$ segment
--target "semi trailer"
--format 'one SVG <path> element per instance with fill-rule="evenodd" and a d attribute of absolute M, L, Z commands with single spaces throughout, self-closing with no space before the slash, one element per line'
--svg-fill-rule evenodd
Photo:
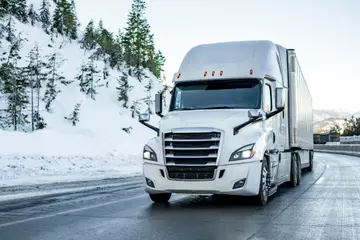
<path fill-rule="evenodd" d="M 155 113 L 161 117 L 158 127 L 149 124 L 150 114 L 146 113 L 139 114 L 139 121 L 156 132 L 156 136 L 148 141 L 143 150 L 143 171 L 145 190 L 154 202 L 168 202 L 173 193 L 204 195 L 227 195 L 252 196 L 261 205 L 266 205 L 269 197 L 275 193 L 280 185 L 285 184 L 295 187 L 301 183 L 302 170 L 313 171 L 313 120 L 312 98 L 301 69 L 294 49 L 288 49 L 270 41 L 262 40 L 260 41 L 247 41 L 225 42 L 198 45 L 189 50 L 183 59 L 178 71 L 174 75 L 170 102 L 167 113 L 163 115 L 163 91 L 155 96 Z"/>

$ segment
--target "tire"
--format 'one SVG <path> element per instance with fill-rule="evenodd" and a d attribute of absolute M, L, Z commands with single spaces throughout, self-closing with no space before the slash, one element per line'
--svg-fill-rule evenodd
<path fill-rule="evenodd" d="M 298 185 L 298 173 L 297 173 L 299 168 L 298 167 L 298 163 L 297 158 L 295 153 L 293 153 L 291 157 L 291 173 L 289 185 L 294 188 Z"/>
<path fill-rule="evenodd" d="M 311 172 L 313 171 L 313 161 L 314 153 L 313 151 L 309 151 L 309 167 L 305 168 L 306 171 Z"/>
<path fill-rule="evenodd" d="M 164 203 L 168 202 L 171 197 L 171 193 L 163 193 L 161 194 L 149 194 L 150 197 L 153 202 L 158 203 Z"/>
<path fill-rule="evenodd" d="M 260 179 L 259 194 L 254 198 L 256 198 L 256 202 L 261 206 L 265 206 L 267 203 L 269 194 L 269 190 L 267 186 L 267 179 L 269 172 L 269 167 L 266 159 L 265 158 L 262 162 L 262 166 L 260 175 Z"/>

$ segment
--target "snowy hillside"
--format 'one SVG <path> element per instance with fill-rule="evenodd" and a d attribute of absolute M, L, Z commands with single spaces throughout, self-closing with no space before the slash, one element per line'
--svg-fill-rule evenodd
<path fill-rule="evenodd" d="M 318 133 L 327 132 L 331 130 L 331 128 L 337 125 L 342 129 L 345 122 L 343 118 L 327 118 L 316 122 L 315 121 L 313 126 L 314 130 L 314 133 Z"/>
<path fill-rule="evenodd" d="M 124 63 L 113 69 L 101 59 L 90 60 L 95 51 L 83 49 L 78 41 L 59 34 L 48 34 L 44 31 L 40 22 L 36 22 L 33 27 L 30 23 L 23 23 L 14 17 L 7 15 L 1 21 L 4 27 L 9 21 L 13 21 L 14 36 L 24 39 L 21 43 L 19 54 L 21 58 L 17 62 L 20 67 L 25 67 L 29 61 L 27 57 L 32 49 L 38 45 L 42 61 L 48 61 L 47 56 L 56 53 L 59 65 L 57 71 L 69 84 L 55 83 L 58 93 L 55 100 L 51 102 L 50 110 L 46 110 L 46 101 L 40 101 L 39 112 L 46 124 L 45 128 L 31 132 L 31 124 L 19 125 L 18 131 L 13 131 L 12 126 L 4 126 L 0 133 L 0 180 L 5 180 L 16 179 L 16 184 L 32 175 L 32 181 L 37 181 L 45 176 L 57 176 L 75 174 L 90 178 L 99 177 L 119 176 L 141 172 L 141 155 L 144 144 L 156 134 L 137 122 L 137 114 L 154 108 L 153 102 L 148 107 L 146 98 L 154 99 L 154 94 L 164 88 L 159 80 L 147 68 L 142 71 L 141 82 L 137 77 L 129 75 L 129 69 Z M 93 99 L 82 91 L 77 77 L 81 75 L 82 66 L 91 62 L 95 67 L 96 72 L 94 75 L 97 80 L 94 87 L 96 92 Z M 124 101 L 119 101 L 119 92 L 120 80 L 127 79 L 128 88 L 128 108 L 123 108 Z M 15 45 L 4 38 L 0 39 L 0 49 L 3 59 L 9 59 L 10 49 Z M 78 103 L 78 121 L 75 126 L 67 119 Z M 6 112 L 7 100 L 4 93 L 1 98 L 0 107 L 2 112 Z M 27 5 L 32 4 L 36 10 L 41 7 L 42 0 L 30 0 Z M 152 115 L 151 121 L 155 126 L 158 120 L 157 115 Z M 40 96 L 46 95 L 46 87 L 41 87 Z M 25 110 L 27 115 L 31 115 L 29 102 Z M 51 15 L 56 4 L 51 0 Z M 78 34 L 80 39 L 83 34 L 79 31 Z M 60 58 L 64 60 L 61 64 Z"/>
<path fill-rule="evenodd" d="M 314 120 L 315 122 L 325 120 L 323 119 L 338 118 L 342 118 L 351 117 L 352 113 L 350 112 L 339 109 L 324 109 L 318 110 L 320 109 L 315 109 L 314 112 Z"/>
<path fill-rule="evenodd" d="M 314 132 L 325 132 L 330 130 L 332 126 L 338 125 L 342 128 L 345 121 L 344 120 L 345 118 L 349 118 L 352 116 L 356 117 L 360 117 L 360 112 L 353 113 L 349 111 L 347 111 L 340 109 L 321 109 L 323 110 L 314 109 L 314 116 L 313 120 L 314 124 Z"/>

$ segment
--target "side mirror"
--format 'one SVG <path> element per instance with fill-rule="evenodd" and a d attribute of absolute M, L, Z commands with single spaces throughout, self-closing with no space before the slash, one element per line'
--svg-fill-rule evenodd
<path fill-rule="evenodd" d="M 252 109 L 248 111 L 248 117 L 251 119 L 256 118 L 264 116 L 263 115 L 260 110 L 254 109 Z"/>
<path fill-rule="evenodd" d="M 155 95 L 155 112 L 157 115 L 162 116 L 162 95 L 163 94 L 159 93 Z"/>
<path fill-rule="evenodd" d="M 285 105 L 287 93 L 287 89 L 285 88 L 276 88 L 276 103 L 275 105 L 276 109 L 281 110 L 285 108 Z"/>
<path fill-rule="evenodd" d="M 141 113 L 143 114 L 139 114 L 139 122 L 148 122 L 150 119 L 150 114 L 148 113 Z"/>

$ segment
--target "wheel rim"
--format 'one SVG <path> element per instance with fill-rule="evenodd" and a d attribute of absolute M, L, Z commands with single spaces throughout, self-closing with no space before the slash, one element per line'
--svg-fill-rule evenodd
<path fill-rule="evenodd" d="M 262 192 L 263 198 L 266 202 L 268 196 L 267 191 L 267 176 L 268 172 L 266 168 L 264 166 L 262 173 Z"/>

